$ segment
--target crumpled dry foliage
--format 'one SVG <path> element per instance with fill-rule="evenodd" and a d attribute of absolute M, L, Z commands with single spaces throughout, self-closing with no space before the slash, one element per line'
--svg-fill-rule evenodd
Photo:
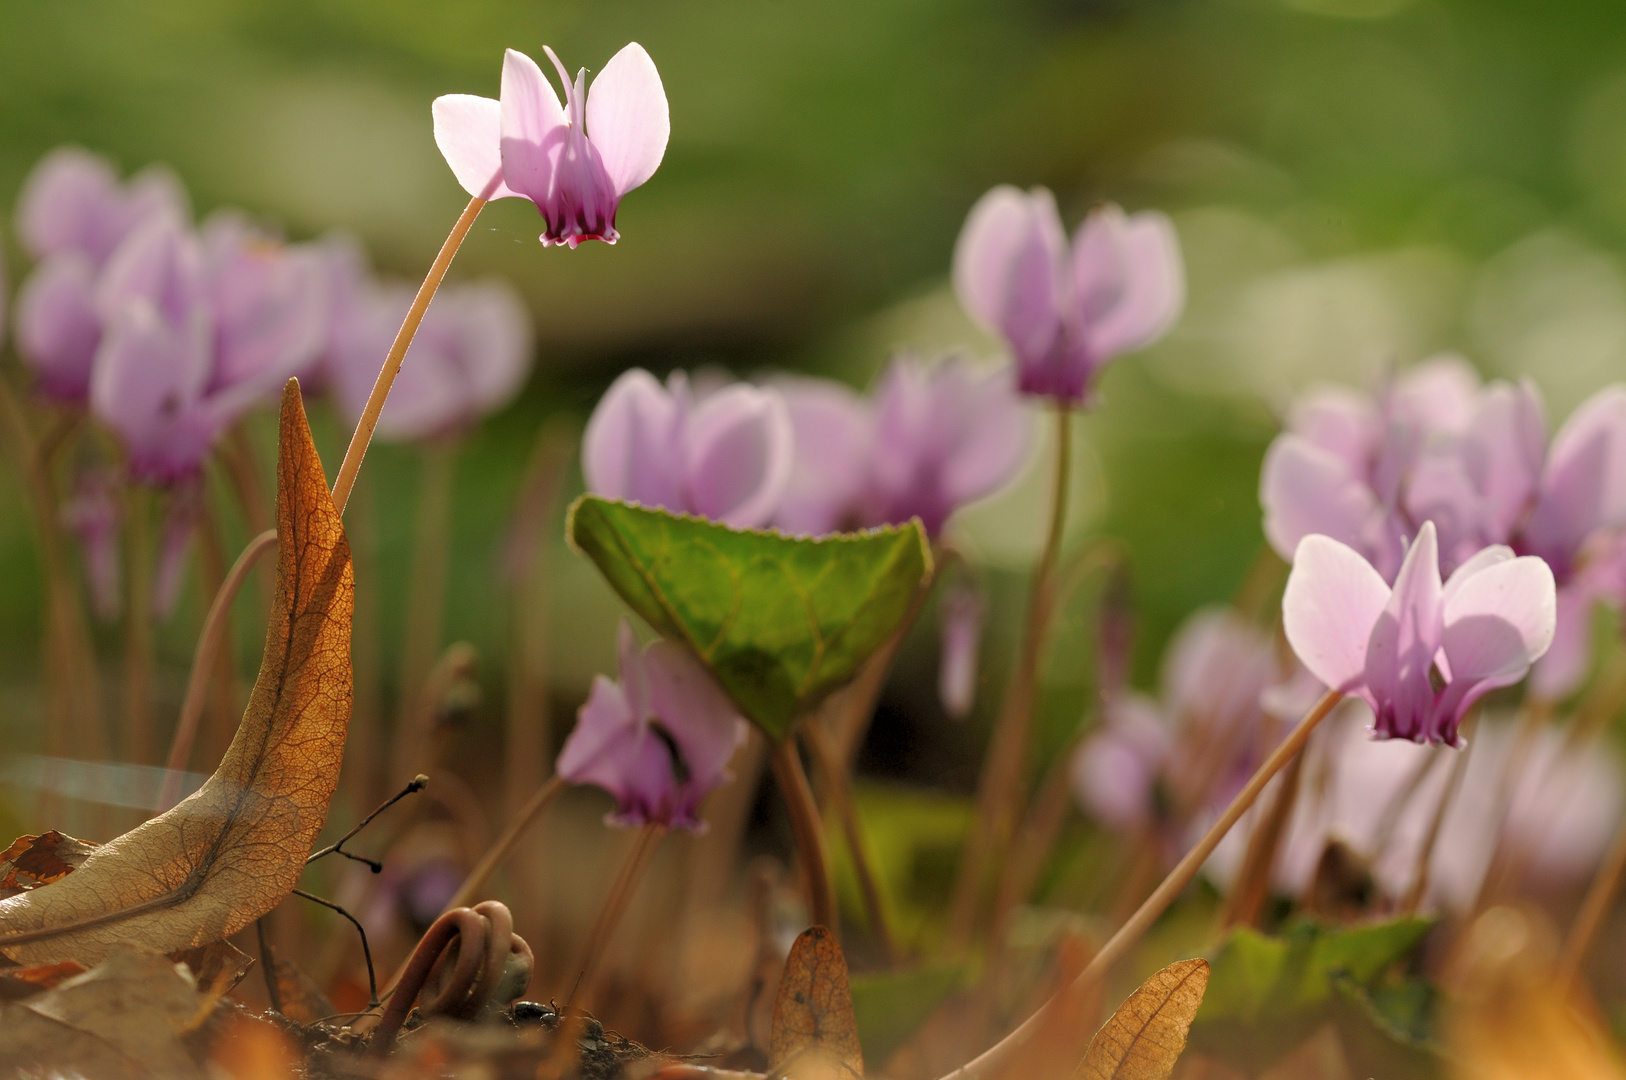
<path fill-rule="evenodd" d="M 27 1001 L 0 1006 L 0 1067 L 8 1075 L 25 1072 L 49 1075 L 77 1075 L 103 1080 L 186 1080 L 203 1077 L 182 1038 L 209 1014 L 215 999 L 199 993 L 185 968 L 161 956 L 119 948 L 97 967 Z"/>
<path fill-rule="evenodd" d="M 1079 1080 L 1167 1080 L 1184 1049 L 1189 1028 L 1201 1005 L 1209 974 L 1208 962 L 1200 958 L 1176 962 L 1157 972 L 1130 996 L 1096 1034 L 1074 1076 Z"/>
<path fill-rule="evenodd" d="M 239 729 L 218 769 L 201 789 L 168 812 L 95 849 L 76 873 L 0 902 L 0 949 L 13 959 L 30 965 L 69 958 L 94 965 L 126 941 L 163 954 L 206 945 L 224 938 L 275 907 L 296 884 L 336 786 L 351 709 L 352 679 L 350 655 L 353 579 L 348 545 L 306 422 L 297 384 L 291 379 L 283 394 L 278 461 L 278 577 L 260 673 Z"/>
<path fill-rule="evenodd" d="M 58 880 L 82 865 L 96 846 L 54 830 L 38 835 L 23 835 L 0 853 L 0 898 L 6 898 Z"/>
<path fill-rule="evenodd" d="M 863 1077 L 863 1060 L 844 953 L 830 930 L 818 925 L 801 932 L 789 954 L 777 989 L 770 1040 L 770 1075 L 812 1080 L 846 1076 Z"/>

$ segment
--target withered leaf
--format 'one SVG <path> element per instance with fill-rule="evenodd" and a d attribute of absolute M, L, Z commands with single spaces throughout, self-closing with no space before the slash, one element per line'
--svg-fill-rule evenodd
<path fill-rule="evenodd" d="M 1186 1044 L 1188 1030 L 1200 1006 L 1210 973 L 1207 961 L 1201 958 L 1177 962 L 1156 973 L 1131 995 L 1095 1035 L 1075 1075 L 1078 1080 L 1167 1080 Z"/>
<path fill-rule="evenodd" d="M 284 1016 L 300 1024 L 308 1025 L 336 1014 L 338 1010 L 315 982 L 300 968 L 267 943 L 263 943 L 262 960 L 270 966 L 271 976 L 276 988 L 275 1009 Z"/>
<path fill-rule="evenodd" d="M 229 993 L 245 976 L 256 961 L 228 941 L 220 940 L 210 944 L 172 954 L 171 960 L 187 965 L 200 992 L 217 998 Z"/>
<path fill-rule="evenodd" d="M 821 1080 L 844 1076 L 863 1077 L 863 1060 L 844 955 L 833 934 L 823 926 L 812 926 L 798 937 L 788 955 L 776 996 L 770 1040 L 770 1074 Z"/>
<path fill-rule="evenodd" d="M 235 737 L 216 772 L 198 791 L 170 810 L 96 849 L 77 871 L 53 883 L 0 902 L 0 950 L 24 964 L 71 959 L 94 965 L 125 941 L 165 954 L 208 944 L 233 933 L 275 907 L 297 882 L 314 839 L 322 828 L 338 776 L 351 708 L 352 682 L 350 657 L 353 581 L 348 545 L 309 431 L 296 382 L 290 379 L 282 399 L 277 492 L 278 574 L 260 674 Z"/>
<path fill-rule="evenodd" d="M 160 956 L 121 948 L 98 966 L 29 1001 L 0 1007 L 0 1064 L 7 1072 L 143 1080 L 147 1077 L 183 1080 L 202 1076 L 182 1041 L 182 1036 L 204 1018 L 199 1011 L 207 1006 L 183 968 Z"/>
<path fill-rule="evenodd" d="M 11 968 L 0 972 L 0 1001 L 14 1001 L 34 996 L 86 971 L 84 966 L 74 961 L 27 967 Z"/>
<path fill-rule="evenodd" d="M 6 898 L 58 880 L 79 867 L 97 846 L 53 830 L 42 834 L 21 836 L 0 854 L 0 898 Z"/>

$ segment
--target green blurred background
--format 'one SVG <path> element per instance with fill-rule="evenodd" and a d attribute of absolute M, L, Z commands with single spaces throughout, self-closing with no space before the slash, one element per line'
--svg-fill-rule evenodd
<path fill-rule="evenodd" d="M 0 1 L 0 204 L 9 206 L 28 168 L 51 146 L 73 141 L 112 156 L 125 171 L 165 161 L 183 176 L 198 212 L 238 205 L 304 239 L 338 227 L 360 235 L 381 269 L 416 279 L 465 201 L 431 141 L 429 101 L 448 91 L 496 95 L 502 49 L 554 47 L 569 66 L 596 67 L 633 38 L 655 57 L 670 99 L 673 137 L 661 171 L 622 206 L 620 245 L 542 250 L 535 210 L 517 199 L 490 207 L 458 258 L 454 279 L 500 273 L 522 288 L 539 328 L 536 372 L 521 399 L 466 440 L 460 452 L 446 635 L 480 648 L 487 699 L 479 723 L 499 724 L 507 614 L 494 556 L 538 425 L 556 413 L 582 418 L 607 382 L 628 366 L 809 369 L 864 385 L 896 347 L 998 354 L 962 317 L 946 287 L 949 254 L 966 209 L 992 183 L 1048 184 L 1072 226 L 1096 199 L 1169 210 L 1179 226 L 1191 280 L 1187 315 L 1165 343 L 1113 366 L 1079 443 L 1075 533 L 1117 536 L 1132 552 L 1139 619 L 1136 681 L 1151 683 L 1163 641 L 1187 612 L 1233 595 L 1261 546 L 1254 485 L 1277 409 L 1313 378 L 1363 380 L 1446 347 L 1464 351 L 1488 374 L 1532 374 L 1556 418 L 1626 365 L 1626 8 L 1613 0 L 887 0 L 535 3 L 506 0 Z M 991 692 L 970 724 L 946 729 L 933 699 L 934 646 L 922 631 L 902 662 L 867 761 L 871 769 L 964 789 L 973 782 Z M 10 749 L 37 744 L 40 587 L 22 505 L 10 478 L 0 492 L 0 719 Z M 613 658 L 614 599 L 561 543 L 552 562 L 552 690 L 561 716 Z M 961 516 L 960 537 L 992 569 L 994 672 L 1012 647 L 1022 574 L 1041 525 L 1038 465 L 1006 495 Z M 409 567 L 418 451 L 380 446 L 363 472 L 377 545 L 386 674 L 394 670 Z M 1090 696 L 1089 626 L 1080 614 L 1054 647 L 1046 709 L 1049 746 L 1080 718 Z M 164 716 L 172 716 L 200 616 L 193 594 L 162 632 Z M 344 436 L 319 407 L 318 430 L 331 469 Z M 27 268 L 9 235 L 5 251 L 13 285 Z M 250 671 L 257 645 L 246 615 L 242 663 Z M 269 417 L 255 427 L 269 460 Z"/>

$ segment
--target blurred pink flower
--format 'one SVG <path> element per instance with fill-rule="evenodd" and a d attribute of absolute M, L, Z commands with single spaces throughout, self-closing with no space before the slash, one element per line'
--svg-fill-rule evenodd
<path fill-rule="evenodd" d="M 443 286 L 431 301 L 380 416 L 376 436 L 388 440 L 419 440 L 461 431 L 508 404 L 522 388 L 534 355 L 530 315 L 513 287 L 498 279 L 473 283 Z M 322 371 L 350 421 L 359 417 L 415 293 L 408 285 L 375 285 L 360 268 L 358 278 L 337 287 L 335 315 Z"/>
<path fill-rule="evenodd" d="M 1087 400 L 1098 372 L 1112 358 L 1142 348 L 1164 335 L 1184 306 L 1184 269 L 1177 236 L 1169 219 L 1156 211 L 1127 215 L 1110 203 L 1091 210 L 1069 248 L 1052 193 L 1040 187 L 1026 193 L 1004 184 L 986 193 L 971 210 L 954 249 L 953 278 L 960 301 L 973 316 L 1006 339 L 1015 353 L 1020 391 L 1070 401 Z"/>
<path fill-rule="evenodd" d="M 588 701 L 580 708 L 577 724 L 558 757 L 557 773 L 571 783 L 598 785 L 616 798 L 617 808 L 606 820 L 626 827 L 653 823 L 700 832 L 705 828 L 697 812 L 703 796 L 729 778 L 726 765 L 747 734 L 745 721 L 700 663 L 682 645 L 660 640 L 641 650 L 629 624 L 623 619 L 618 632 L 619 681 L 596 676 Z"/>
<path fill-rule="evenodd" d="M 168 170 L 152 166 L 121 185 L 111 164 L 104 158 L 77 147 L 67 146 L 51 151 L 37 163 L 25 181 L 17 203 L 17 233 L 25 248 L 37 259 L 75 251 L 97 265 L 105 261 L 122 240 L 153 215 L 164 216 L 178 223 L 188 219 L 188 200 L 178 180 Z"/>
<path fill-rule="evenodd" d="M 784 379 L 775 385 L 786 400 L 795 435 L 795 463 L 774 523 L 789 533 L 812 535 L 905 522 L 917 516 L 934 538 L 957 507 L 995 492 L 1012 478 L 1028 454 L 1032 417 L 1013 389 L 1008 369 L 980 372 L 956 357 L 932 365 L 906 354 L 892 360 L 869 399 L 822 379 Z"/>
<path fill-rule="evenodd" d="M 777 509 L 792 470 L 794 436 L 785 404 L 779 392 L 736 382 L 697 396 L 683 372 L 673 372 L 664 387 L 647 372 L 636 368 L 617 378 L 597 405 L 584 432 L 582 462 L 588 490 L 606 497 L 702 516 L 736 528 L 758 528 L 767 525 Z"/>
<path fill-rule="evenodd" d="M 105 329 L 90 373 L 89 396 L 93 413 L 119 435 L 128 453 L 132 475 L 149 482 L 172 485 L 196 475 L 218 434 L 252 406 L 273 396 L 287 378 L 306 370 L 320 350 L 326 318 L 320 267 L 307 252 L 290 251 L 227 217 L 211 222 L 201 238 L 173 219 L 156 216 L 121 244 L 97 280 L 94 307 Z"/>
<path fill-rule="evenodd" d="M 486 199 L 525 197 L 535 203 L 547 226 L 541 238 L 544 245 L 566 244 L 573 249 L 589 238 L 616 243 L 615 219 L 620 199 L 649 179 L 662 161 L 670 132 L 668 104 L 658 72 L 643 46 L 632 42 L 613 56 L 588 89 L 583 68 L 573 81 L 550 47 L 543 48 L 558 74 L 566 98 L 563 107 L 539 66 L 528 55 L 509 49 L 504 56 L 500 101 L 469 95 L 446 95 L 433 102 L 435 141 L 461 184 L 470 195 Z"/>
<path fill-rule="evenodd" d="M 1518 682 L 1552 642 L 1557 617 L 1553 574 L 1545 562 L 1532 556 L 1516 557 L 1507 547 L 1488 547 L 1465 562 L 1441 585 L 1436 529 L 1426 522 L 1407 553 L 1392 589 L 1360 553 L 1329 537 L 1312 535 L 1300 542 L 1283 599 L 1283 629 L 1299 660 L 1327 686 L 1363 697 L 1375 713 L 1374 735 L 1437 744 L 1460 745 L 1457 729 L 1467 709 L 1487 691 Z"/>
<path fill-rule="evenodd" d="M 1100 822 L 1118 830 L 1153 822 L 1171 832 L 1164 838 L 1172 847 L 1180 843 L 1181 820 L 1158 818 L 1171 809 L 1157 791 L 1188 800 L 1174 815 L 1188 817 L 1207 805 L 1228 800 L 1273 743 L 1276 726 L 1261 707 L 1266 691 L 1283 679 L 1281 666 L 1269 637 L 1232 610 L 1213 608 L 1194 613 L 1177 632 L 1163 655 L 1159 701 L 1121 690 L 1108 696 L 1103 722 L 1079 747 L 1070 766 L 1074 793 L 1081 806 Z"/>
<path fill-rule="evenodd" d="M 29 174 L 17 205 L 17 228 L 24 247 L 41 261 L 23 283 L 17 299 L 15 336 L 19 354 L 36 376 L 38 389 L 48 396 L 70 402 L 86 401 L 92 363 L 103 329 L 94 298 L 98 273 L 119 244 L 152 218 L 161 218 L 180 224 L 187 220 L 187 199 L 178 181 L 169 172 L 151 167 L 122 186 L 107 160 L 75 147 L 64 147 L 47 154 Z"/>
<path fill-rule="evenodd" d="M 940 647 L 938 693 L 945 710 L 952 719 L 963 719 L 969 715 L 974 704 L 979 672 L 979 652 L 985 605 L 981 590 L 970 574 L 959 574 L 946 586 L 938 600 Z"/>
<path fill-rule="evenodd" d="M 1624 801 L 1619 757 L 1607 745 L 1573 746 L 1565 729 L 1550 724 L 1522 739 L 1510 718 L 1486 717 L 1478 726 L 1463 780 L 1443 821 L 1430 866 L 1427 905 L 1463 911 L 1474 906 L 1496 845 L 1507 777 L 1515 778 L 1511 800 L 1505 804 L 1505 843 L 1527 861 L 1523 881 L 1531 887 L 1572 886 L 1591 875 L 1615 830 Z M 1440 759 L 1438 749 L 1400 741 L 1372 742 L 1363 732 L 1365 708 L 1351 704 L 1328 719 L 1306 749 L 1305 777 L 1275 863 L 1273 883 L 1282 895 L 1305 896 L 1328 843 L 1338 839 L 1369 865 L 1380 893 L 1399 899 L 1413 884 L 1418 860 L 1455 762 Z M 1204 870 L 1223 889 L 1230 887 L 1261 811 L 1257 809 L 1226 836 Z M 1419 766 L 1430 771 L 1408 792 Z M 1509 755 L 1518 749 L 1521 761 L 1509 772 Z M 1259 806 L 1271 805 L 1268 789 Z"/>

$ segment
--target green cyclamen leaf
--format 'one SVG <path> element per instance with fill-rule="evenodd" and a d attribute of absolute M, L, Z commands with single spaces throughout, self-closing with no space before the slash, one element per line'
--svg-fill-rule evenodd
<path fill-rule="evenodd" d="M 573 545 L 590 558 L 627 603 L 665 636 L 687 643 L 710 668 L 746 716 L 774 738 L 784 737 L 803 710 L 849 679 L 905 618 L 916 592 L 932 571 L 929 544 L 919 523 L 818 539 L 795 539 L 775 533 L 736 530 L 709 521 L 586 495 L 571 505 L 566 532 Z"/>

